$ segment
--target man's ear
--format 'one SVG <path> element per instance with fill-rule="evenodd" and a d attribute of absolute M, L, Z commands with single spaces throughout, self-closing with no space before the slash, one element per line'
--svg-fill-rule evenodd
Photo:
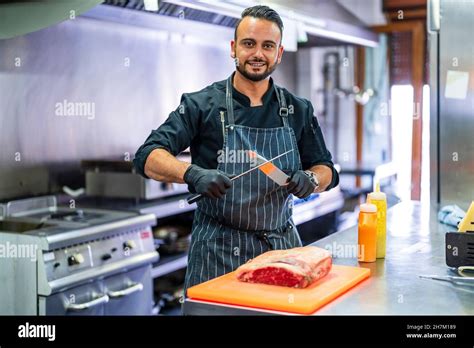
<path fill-rule="evenodd" d="M 231 40 L 231 52 L 230 56 L 233 58 L 235 58 L 235 41 L 233 40 Z"/>
<path fill-rule="evenodd" d="M 278 52 L 277 63 L 280 64 L 284 50 L 284 46 L 282 45 L 281 44 L 278 50 Z"/>

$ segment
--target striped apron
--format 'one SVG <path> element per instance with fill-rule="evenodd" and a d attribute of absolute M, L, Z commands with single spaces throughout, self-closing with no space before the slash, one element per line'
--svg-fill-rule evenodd
<path fill-rule="evenodd" d="M 232 271 L 249 260 L 269 250 L 294 248 L 302 245 L 295 225 L 292 220 L 292 197 L 284 186 L 280 186 L 267 177 L 262 171 L 256 170 L 234 181 L 231 187 L 221 199 L 204 198 L 198 202 L 194 217 L 185 283 L 185 290 L 190 287 Z M 221 111 L 222 130 L 224 139 L 222 152 L 224 160 L 218 160 L 218 169 L 231 176 L 241 173 L 251 168 L 252 162 L 244 155 L 251 149 L 266 158 L 270 159 L 293 148 L 290 153 L 275 160 L 274 164 L 287 173 L 301 169 L 301 163 L 294 131 L 289 125 L 286 101 L 282 90 L 274 85 L 279 103 L 279 115 L 274 115 L 281 118 L 283 126 L 275 128 L 254 128 L 234 124 L 232 89 L 232 75 L 226 82 L 226 118 Z"/>

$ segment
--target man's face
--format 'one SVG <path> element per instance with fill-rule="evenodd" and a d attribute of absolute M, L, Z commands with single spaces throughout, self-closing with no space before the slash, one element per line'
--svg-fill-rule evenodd
<path fill-rule="evenodd" d="M 238 28 L 236 41 L 231 40 L 231 57 L 236 59 L 236 68 L 244 77 L 252 81 L 260 81 L 265 79 L 275 70 L 276 66 L 280 63 L 283 52 L 283 47 L 280 43 L 281 39 L 281 34 L 278 26 L 276 23 L 263 19 L 251 17 L 244 17 Z"/>

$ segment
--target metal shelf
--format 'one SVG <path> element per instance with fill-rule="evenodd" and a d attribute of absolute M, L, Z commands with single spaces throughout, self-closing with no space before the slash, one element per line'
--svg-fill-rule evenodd
<path fill-rule="evenodd" d="M 158 204 L 149 204 L 141 206 L 139 210 L 140 214 L 147 214 L 151 213 L 155 215 L 157 219 L 171 216 L 180 214 L 186 212 L 192 211 L 196 209 L 196 203 L 188 204 L 186 200 L 188 194 L 169 198 L 168 197 L 167 201 L 164 200 Z"/>
<path fill-rule="evenodd" d="M 78 201 L 78 205 L 82 208 L 94 208 L 109 209 L 125 211 L 131 211 L 143 214 L 154 214 L 157 219 L 180 214 L 186 212 L 192 211 L 196 209 L 196 204 L 188 204 L 186 200 L 189 194 L 185 193 L 152 200 L 138 200 L 127 198 L 86 197 L 80 198 Z M 61 197 L 60 202 L 66 203 L 65 198 Z"/>
<path fill-rule="evenodd" d="M 176 255 L 166 256 L 160 258 L 159 262 L 155 263 L 151 271 L 151 275 L 153 279 L 173 272 L 187 267 L 187 260 L 188 262 L 187 251 Z"/>

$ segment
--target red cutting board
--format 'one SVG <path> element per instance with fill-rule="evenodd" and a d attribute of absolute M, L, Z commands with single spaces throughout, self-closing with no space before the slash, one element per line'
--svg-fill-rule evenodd
<path fill-rule="evenodd" d="M 365 268 L 337 265 L 333 265 L 329 274 L 325 277 L 303 289 L 285 287 L 272 285 L 247 283 L 236 280 L 235 271 L 189 288 L 187 294 L 189 298 L 199 300 L 264 309 L 282 311 L 301 314 L 311 314 L 370 276 L 370 270 Z"/>

